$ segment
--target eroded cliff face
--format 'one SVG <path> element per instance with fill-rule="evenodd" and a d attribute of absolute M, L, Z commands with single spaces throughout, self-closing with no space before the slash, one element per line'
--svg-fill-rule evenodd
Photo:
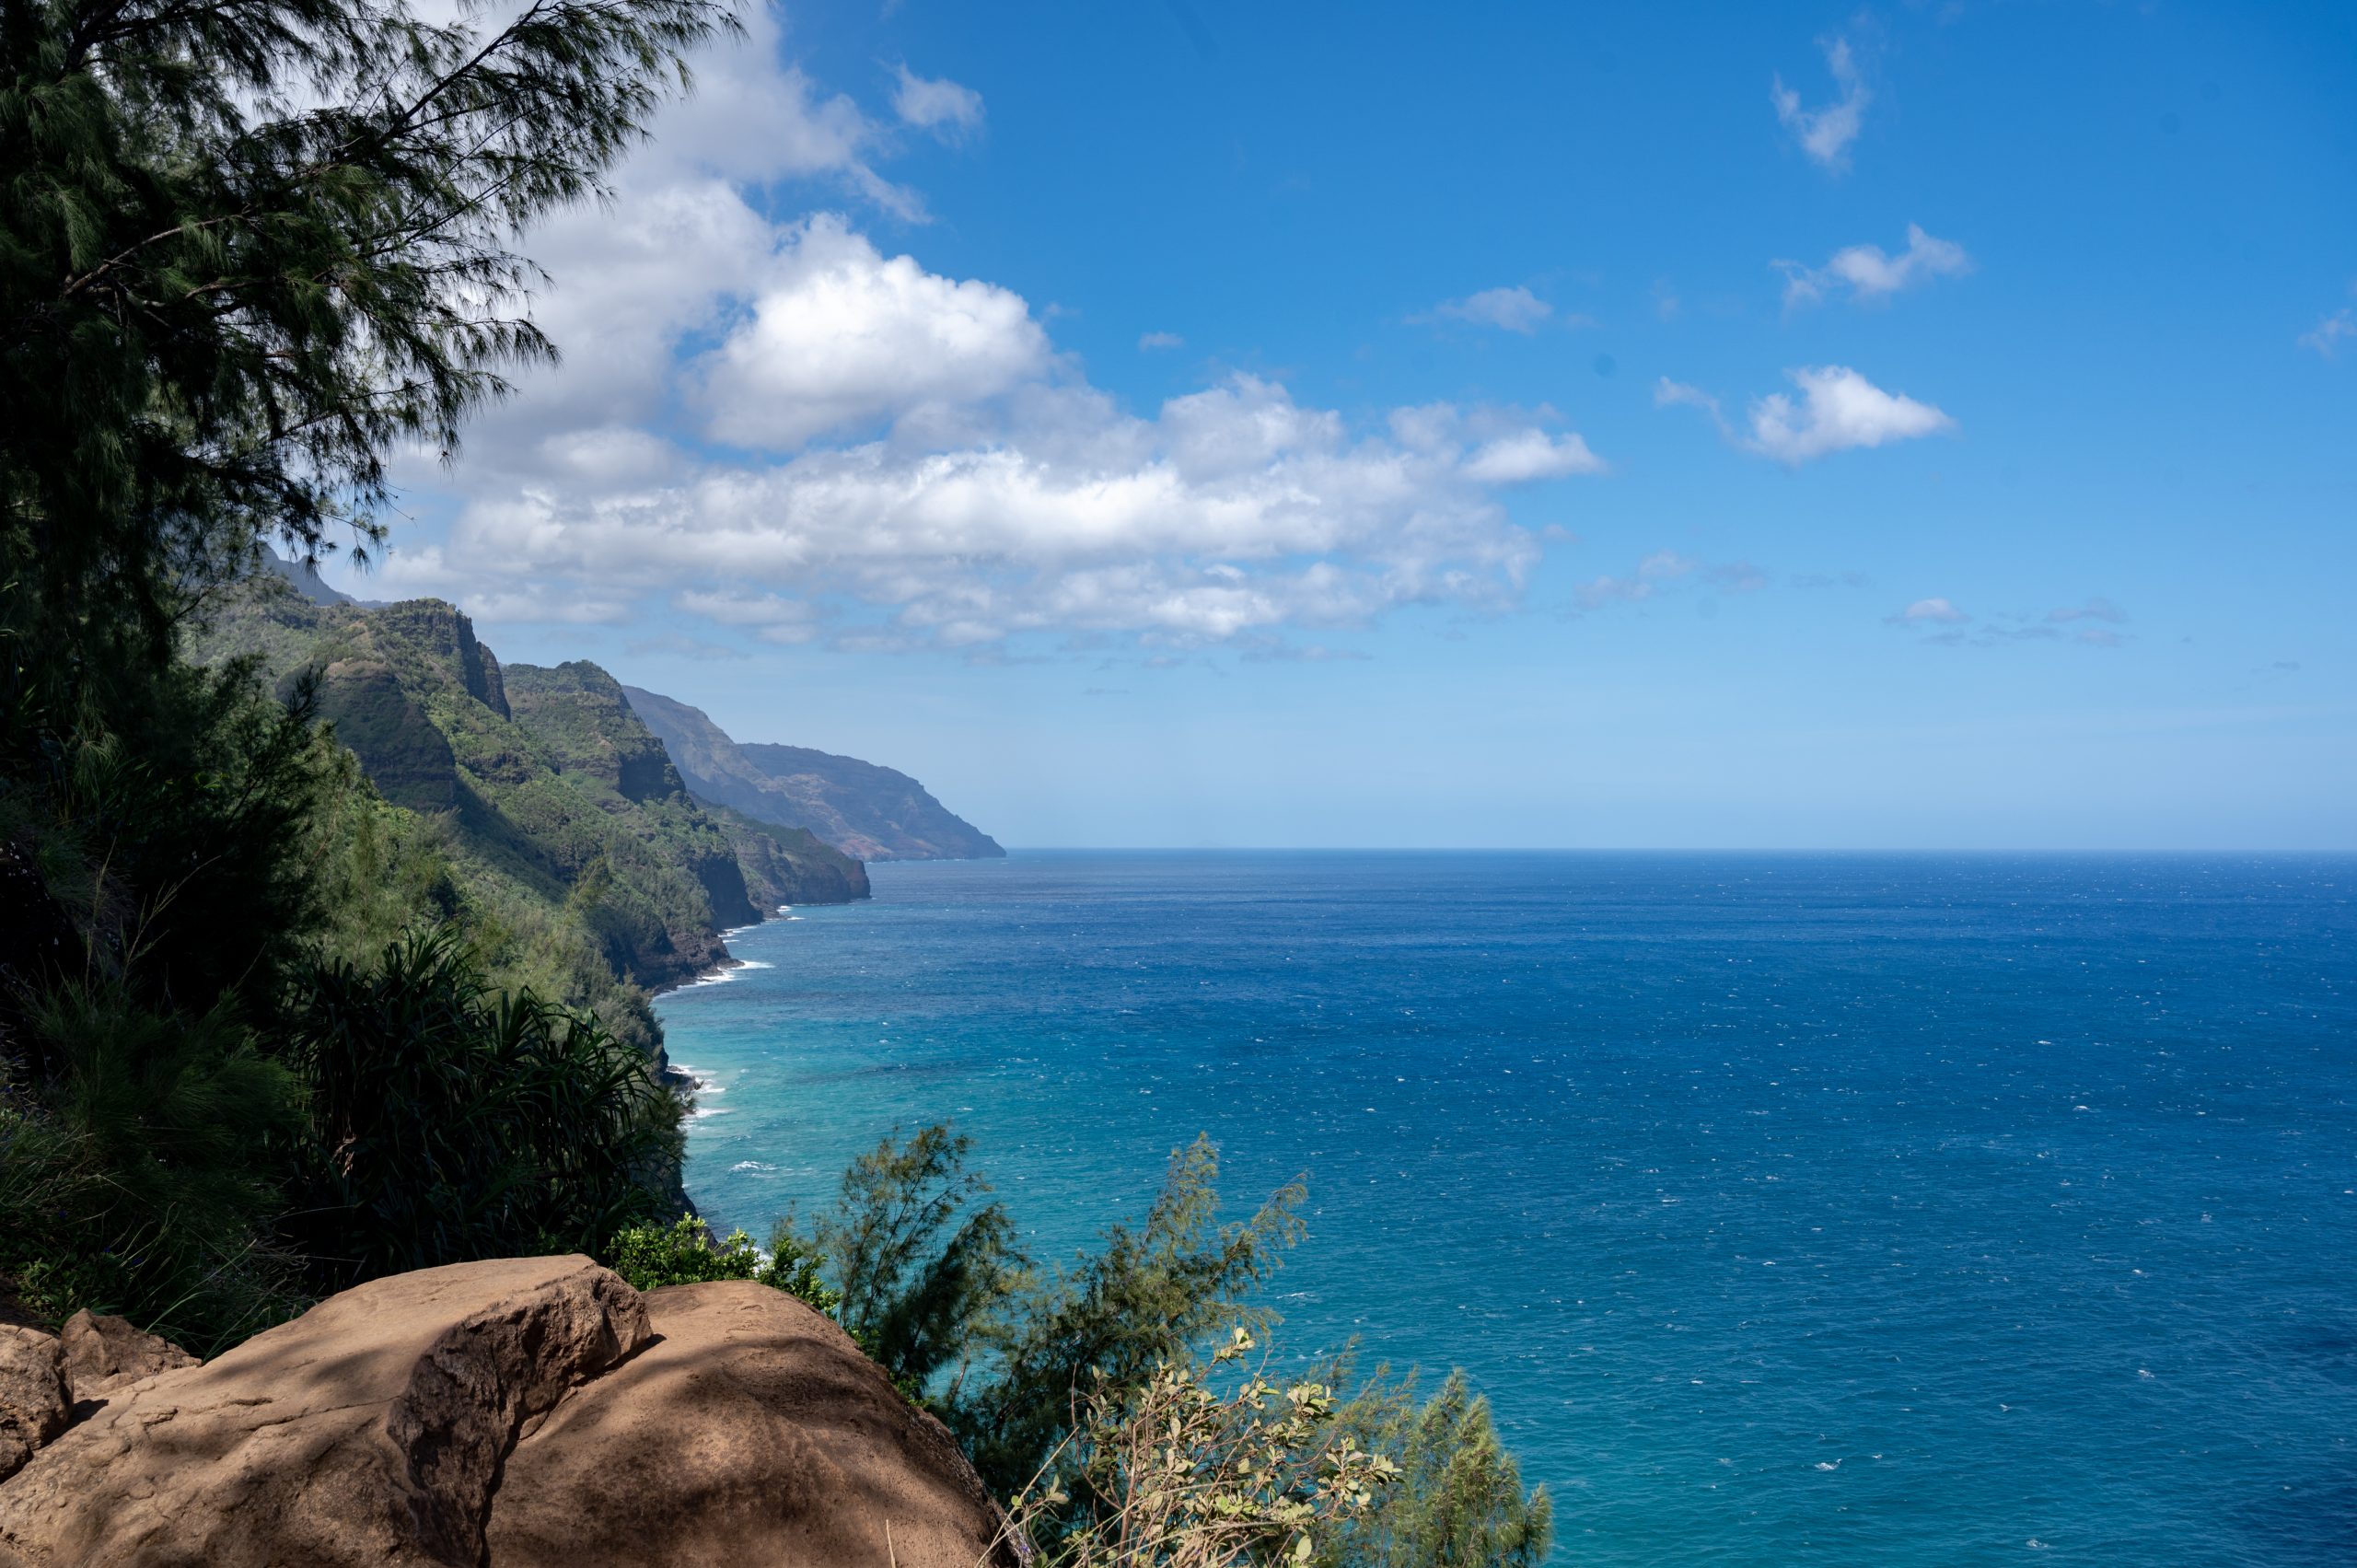
<path fill-rule="evenodd" d="M 894 769 L 806 748 L 736 742 L 699 709 L 634 686 L 622 688 L 634 710 L 662 742 L 695 794 L 770 824 L 806 829 L 829 844 L 863 860 L 995 858 L 1005 854 L 993 839 L 949 811 L 916 780 Z"/>
<path fill-rule="evenodd" d="M 397 1562 L 481 1568 L 578 1568 L 587 1563 L 813 1568 L 867 1562 L 918 1568 L 1012 1568 L 1016 1555 L 986 1489 L 939 1423 L 909 1405 L 833 1323 L 779 1290 L 745 1281 L 667 1287 L 643 1295 L 608 1271 L 579 1256 L 487 1260 L 393 1276 L 350 1290 L 201 1365 L 122 1324 L 75 1346 L 26 1329 L 0 1346 L 0 1434 L 39 1431 L 19 1468 L 0 1485 L 0 1568 L 372 1567 Z"/>
<path fill-rule="evenodd" d="M 726 961 L 721 932 L 767 918 L 782 903 L 829 903 L 867 896 L 864 868 L 826 846 L 722 820 L 691 795 L 662 742 L 636 714 L 618 681 L 594 663 L 503 667 L 461 611 L 438 599 L 378 606 L 314 602 L 267 580 L 222 612 L 192 651 L 200 658 L 254 656 L 288 695 L 307 675 L 315 679 L 318 706 L 389 801 L 440 823 L 462 881 L 501 901 L 528 900 L 577 929 L 618 978 L 652 990 L 685 981 Z"/>
<path fill-rule="evenodd" d="M 788 905 L 853 901 L 870 897 L 870 884 L 864 863 L 825 843 L 807 830 L 762 822 L 728 807 L 706 801 L 700 803 L 732 840 L 749 895 L 767 916 Z"/>

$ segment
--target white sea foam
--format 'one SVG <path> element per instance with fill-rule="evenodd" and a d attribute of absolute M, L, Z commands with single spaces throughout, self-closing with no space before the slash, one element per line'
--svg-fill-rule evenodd
<path fill-rule="evenodd" d="M 767 970 L 774 968 L 773 964 L 766 961 L 751 959 L 741 959 L 737 961 L 737 968 L 744 970 Z"/>
<path fill-rule="evenodd" d="M 777 1168 L 773 1166 L 754 1160 L 743 1160 L 733 1165 L 728 1168 L 733 1172 L 771 1172 Z"/>

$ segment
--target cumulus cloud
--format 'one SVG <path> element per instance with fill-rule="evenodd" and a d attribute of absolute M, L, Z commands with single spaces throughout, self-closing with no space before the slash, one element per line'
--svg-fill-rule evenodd
<path fill-rule="evenodd" d="M 664 589 L 679 611 L 774 643 L 823 637 L 840 645 L 987 647 L 1024 634 L 1121 634 L 1174 645 L 1273 635 L 1284 628 L 1355 626 L 1402 604 L 1499 605 L 1513 600 L 1539 552 L 1538 537 L 1510 521 L 1493 494 L 1502 487 L 1601 470 L 1603 464 L 1576 433 L 1548 431 L 1550 412 L 1430 405 L 1396 411 L 1382 432 L 1355 431 L 1338 412 L 1299 403 L 1281 383 L 1244 375 L 1168 401 L 1146 417 L 1126 412 L 1055 353 L 1021 297 L 994 285 L 930 273 L 909 256 L 888 256 L 842 219 L 820 216 L 784 227 L 735 303 L 708 312 L 735 325 L 683 373 L 705 418 L 696 436 L 743 450 L 741 458 L 696 457 L 683 441 L 611 470 L 545 460 L 487 472 L 452 526 L 447 552 L 389 563 L 388 575 L 462 579 L 478 597 L 504 581 L 537 584 L 557 602 L 612 604 Z"/>
<path fill-rule="evenodd" d="M 698 97 L 663 110 L 653 140 L 621 171 L 611 208 L 567 215 L 532 239 L 552 279 L 533 310 L 566 354 L 562 370 L 528 372 L 516 398 L 485 413 L 455 469 L 411 459 L 398 477 L 451 519 L 439 542 L 404 541 L 381 565 L 378 594 L 441 593 L 488 620 L 621 622 L 659 609 L 687 635 L 878 649 L 947 647 L 993 657 L 1023 638 L 1055 645 L 1294 647 L 1299 634 L 1362 625 L 1403 605 L 1491 607 L 1515 603 L 1541 550 L 1541 534 L 1514 523 L 1500 497 L 1507 487 L 1603 471 L 1603 461 L 1550 412 L 1426 404 L 1364 427 L 1268 378 L 1237 375 L 1138 411 L 1091 384 L 1023 296 L 987 280 L 946 275 L 875 239 L 851 212 L 772 219 L 774 192 L 809 186 L 836 206 L 847 196 L 890 221 L 922 218 L 922 203 L 877 172 L 897 144 L 891 128 L 778 61 L 774 14 L 753 12 L 751 46 L 700 62 Z M 905 124 L 958 125 L 955 112 L 912 76 L 893 108 Z"/>
<path fill-rule="evenodd" d="M 2328 360 L 2337 358 L 2342 345 L 2357 338 L 2357 312 L 2349 308 L 2343 308 L 2319 319 L 2315 328 L 2299 337 L 2298 345 L 2311 350 Z"/>
<path fill-rule="evenodd" d="M 541 579 L 570 575 L 594 584 L 755 583 L 763 589 L 682 593 L 679 609 L 785 641 L 815 623 L 784 614 L 784 603 L 839 595 L 887 610 L 899 643 L 974 646 L 1026 633 L 1130 633 L 1166 642 L 1211 642 L 1287 626 L 1354 626 L 1403 603 L 1499 604 L 1511 600 L 1539 553 L 1536 538 L 1510 523 L 1473 470 L 1481 451 L 1453 432 L 1420 447 L 1350 432 L 1336 413 L 1302 406 L 1274 382 L 1243 377 L 1166 403 L 1152 420 L 1127 414 L 1083 388 L 1021 407 L 990 441 L 945 447 L 888 436 L 846 447 L 816 447 L 772 464 L 704 466 L 684 483 L 620 490 L 547 484 L 470 506 L 453 528 L 452 553 L 489 569 Z"/>
<path fill-rule="evenodd" d="M 1798 92 L 1787 87 L 1780 75 L 1773 78 L 1771 99 L 1780 123 L 1811 158 L 1829 170 L 1846 168 L 1849 145 L 1859 136 L 1870 94 L 1848 39 L 1837 36 L 1818 42 L 1839 94 L 1833 101 L 1815 110 L 1804 108 Z"/>
<path fill-rule="evenodd" d="M 1419 320 L 1443 319 L 1491 327 L 1527 335 L 1534 333 L 1554 315 L 1553 307 L 1523 285 L 1486 289 L 1460 299 L 1445 301 L 1434 307 L 1428 316 L 1413 319 Z"/>
<path fill-rule="evenodd" d="M 820 214 L 789 228 L 763 270 L 746 319 L 705 362 L 702 398 L 712 412 L 710 435 L 735 445 L 788 450 L 821 434 L 856 429 L 883 418 L 958 410 L 986 401 L 1040 373 L 1051 355 L 1046 334 L 1019 296 L 987 283 L 927 273 L 910 255 L 887 258 L 839 216 Z"/>
<path fill-rule="evenodd" d="M 1750 434 L 1745 445 L 1753 450 L 1791 467 L 1840 450 L 1875 447 L 1954 429 L 1956 422 L 1936 407 L 1878 389 L 1857 371 L 1842 366 L 1825 366 L 1787 372 L 1802 396 L 1797 405 L 1788 394 L 1773 393 L 1756 401 L 1750 408 Z"/>
<path fill-rule="evenodd" d="M 1464 472 L 1480 484 L 1510 485 L 1573 475 L 1601 473 L 1606 467 L 1576 432 L 1555 437 L 1539 429 L 1527 429 L 1487 442 L 1472 452 L 1464 464 Z"/>
<path fill-rule="evenodd" d="M 1137 347 L 1143 352 L 1176 349 L 1183 346 L 1185 340 L 1181 335 L 1167 331 L 1155 331 L 1143 333 L 1139 338 Z"/>
<path fill-rule="evenodd" d="M 948 79 L 929 79 L 912 73 L 905 64 L 896 66 L 897 83 L 893 96 L 893 110 L 902 122 L 949 139 L 978 130 L 983 121 L 983 103 L 980 93 Z"/>
<path fill-rule="evenodd" d="M 1738 430 L 1724 416 L 1716 399 L 1701 389 L 1663 377 L 1655 383 L 1655 406 L 1691 406 L 1703 410 L 1728 441 L 1746 450 L 1794 467 L 1834 452 L 1885 444 L 1954 430 L 1956 421 L 1936 407 L 1877 388 L 1860 373 L 1846 366 L 1801 367 L 1786 373 L 1800 392 L 1799 401 L 1781 391 L 1753 401 L 1747 413 L 1747 430 Z"/>
<path fill-rule="evenodd" d="M 1920 226 L 1909 224 L 1907 248 L 1894 257 L 1875 245 L 1851 246 L 1836 252 L 1823 266 L 1812 268 L 1788 260 L 1771 263 L 1787 276 L 1784 303 L 1790 308 L 1818 303 L 1837 289 L 1846 289 L 1853 302 L 1882 303 L 1897 293 L 1939 277 L 1961 275 L 1972 270 L 1972 261 L 1960 244 L 1929 236 Z"/>

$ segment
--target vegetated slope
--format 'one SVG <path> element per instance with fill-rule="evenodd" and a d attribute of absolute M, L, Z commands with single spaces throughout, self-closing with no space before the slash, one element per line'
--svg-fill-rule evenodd
<path fill-rule="evenodd" d="M 731 839 L 750 900 L 766 915 L 790 904 L 847 902 L 870 897 L 870 887 L 864 864 L 819 839 L 811 830 L 760 820 L 725 805 L 698 798 L 697 803 Z"/>
<path fill-rule="evenodd" d="M 944 807 L 918 781 L 893 769 L 802 747 L 737 743 L 700 710 L 638 687 L 623 687 L 632 707 L 665 746 L 693 792 L 762 821 L 807 829 L 821 840 L 863 860 L 993 858 L 1005 854 L 994 840 Z"/>
<path fill-rule="evenodd" d="M 720 931 L 756 921 L 779 903 L 835 901 L 865 892 L 856 864 L 815 845 L 795 855 L 756 846 L 757 905 L 737 850 L 737 837 L 691 798 L 659 742 L 634 715 L 615 680 L 595 664 L 503 668 L 459 610 L 437 599 L 411 600 L 377 608 L 315 604 L 266 578 L 218 615 L 195 651 L 208 660 L 252 653 L 283 690 L 311 671 L 319 711 L 391 804 L 442 824 L 459 883 L 478 901 L 562 927 L 551 939 L 585 938 L 612 974 L 640 988 L 677 983 L 726 959 Z"/>

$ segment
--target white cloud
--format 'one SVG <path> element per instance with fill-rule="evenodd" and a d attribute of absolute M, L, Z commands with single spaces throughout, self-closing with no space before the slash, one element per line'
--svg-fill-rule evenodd
<path fill-rule="evenodd" d="M 1870 447 L 1954 430 L 1956 421 L 1938 408 L 1875 387 L 1857 371 L 1844 366 L 1794 368 L 1786 374 L 1801 392 L 1800 402 L 1781 391 L 1755 400 L 1748 410 L 1748 433 L 1737 431 L 1723 413 L 1718 400 L 1701 389 L 1663 377 L 1655 383 L 1655 406 L 1691 406 L 1704 411 L 1729 443 L 1792 467 L 1840 450 Z"/>
<path fill-rule="evenodd" d="M 1930 236 L 1918 225 L 1909 225 L 1907 249 L 1894 257 L 1874 245 L 1852 246 L 1836 252 L 1823 267 L 1812 268 L 1787 260 L 1771 263 L 1787 276 L 1784 302 L 1788 308 L 1818 303 L 1834 288 L 1847 288 L 1855 302 L 1878 303 L 1905 289 L 1938 277 L 1961 275 L 1971 271 L 1973 263 L 1961 245 Z"/>
<path fill-rule="evenodd" d="M 453 533 L 453 554 L 534 577 L 572 573 L 599 584 L 739 582 L 814 596 L 837 594 L 896 610 L 896 625 L 911 640 L 970 645 L 1028 632 L 1132 632 L 1167 641 L 1216 640 L 1286 625 L 1347 626 L 1406 602 L 1499 603 L 1511 598 L 1539 552 L 1535 539 L 1508 523 L 1454 444 L 1418 453 L 1384 439 L 1353 439 L 1334 413 L 1301 407 L 1274 383 L 1240 378 L 1167 403 L 1152 422 L 1117 413 L 1099 398 L 1051 399 L 989 443 L 941 450 L 882 440 L 843 449 L 815 448 L 772 467 L 709 467 L 683 484 L 625 492 L 540 490 L 467 510 Z M 683 596 L 680 608 L 733 624 L 776 625 L 768 599 Z"/>
<path fill-rule="evenodd" d="M 1573 475 L 1601 473 L 1606 467 L 1576 432 L 1557 437 L 1533 427 L 1487 442 L 1475 450 L 1463 465 L 1465 473 L 1480 483 L 1498 485 L 1512 485 Z"/>
<path fill-rule="evenodd" d="M 1434 307 L 1428 317 L 1415 319 L 1446 319 L 1487 326 L 1527 335 L 1533 333 L 1554 314 L 1553 307 L 1524 285 L 1484 289 L 1462 299 L 1445 301 Z"/>
<path fill-rule="evenodd" d="M 787 598 L 776 595 L 729 591 L 686 590 L 674 596 L 675 607 L 725 626 L 749 630 L 761 640 L 780 644 L 801 644 L 816 637 L 823 616 L 819 608 L 807 600 Z"/>
<path fill-rule="evenodd" d="M 2049 610 L 2043 619 L 2049 623 L 2059 625 L 2084 620 L 2098 621 L 2112 623 L 2124 623 L 2128 618 L 2117 605 L 2100 596 L 2089 599 L 2082 606 L 2059 608 Z"/>
<path fill-rule="evenodd" d="M 2328 360 L 2337 358 L 2341 343 L 2357 339 L 2357 310 L 2343 308 L 2320 319 L 2314 329 L 2301 336 L 2297 341 L 2299 346 L 2312 350 Z"/>
<path fill-rule="evenodd" d="M 1845 366 L 1825 366 L 1787 372 L 1802 395 L 1797 406 L 1787 393 L 1773 393 L 1754 401 L 1749 412 L 1750 432 L 1743 446 L 1790 467 L 1838 451 L 1914 438 L 1954 429 L 1955 420 L 1937 408 L 1877 388 L 1858 372 Z"/>
<path fill-rule="evenodd" d="M 1954 626 L 1968 622 L 1971 618 L 1944 596 L 1918 599 L 1900 611 L 1886 619 L 1891 623 L 1910 626 L 1924 626 L 1929 625 Z"/>
<path fill-rule="evenodd" d="M 947 79 L 928 79 L 915 75 L 904 64 L 896 67 L 897 84 L 893 98 L 894 111 L 903 122 L 951 139 L 980 128 L 983 119 L 983 103 L 980 93 Z"/>
<path fill-rule="evenodd" d="M 780 235 L 748 192 L 814 184 L 833 195 L 855 195 L 898 218 L 922 217 L 921 200 L 878 173 L 873 161 L 888 152 L 894 137 L 844 95 L 825 93 L 779 56 L 780 30 L 775 8 L 754 7 L 741 14 L 748 34 L 742 44 L 715 46 L 696 60 L 695 93 L 659 109 L 650 136 L 617 170 L 613 202 L 567 210 L 532 230 L 525 248 L 549 275 L 531 301 L 531 316 L 561 348 L 563 366 L 524 373 L 519 396 L 485 411 L 470 427 L 459 482 L 472 487 L 555 466 L 653 460 L 665 443 L 647 436 L 618 448 L 621 432 L 651 424 L 675 394 L 675 351 L 682 339 L 718 332 L 774 267 Z M 400 463 L 399 477 L 420 487 L 440 487 L 447 479 L 429 453 Z"/>
<path fill-rule="evenodd" d="M 908 255 L 887 259 L 838 216 L 819 214 L 787 230 L 752 298 L 749 316 L 706 361 L 702 397 L 714 412 L 709 433 L 726 443 L 774 450 L 790 449 L 821 434 L 856 429 L 877 421 L 982 402 L 1042 372 L 1051 355 L 1047 337 L 1019 296 L 984 282 L 953 280 L 925 272 Z"/>
<path fill-rule="evenodd" d="M 1141 352 L 1175 349 L 1183 346 L 1185 339 L 1178 334 L 1167 331 L 1155 331 L 1141 334 L 1137 345 Z"/>
<path fill-rule="evenodd" d="M 566 354 L 563 367 L 525 374 L 517 397 L 487 412 L 456 468 L 405 459 L 401 482 L 447 501 L 447 536 L 435 544 L 403 539 L 364 593 L 452 596 L 486 620 L 617 621 L 657 609 L 737 637 L 872 648 L 958 647 L 988 653 L 1014 639 L 1268 648 L 1297 631 L 1360 625 L 1401 605 L 1503 606 L 1515 601 L 1542 546 L 1501 504 L 1502 488 L 1604 467 L 1550 412 L 1434 405 L 1399 411 L 1373 430 L 1297 400 L 1279 382 L 1241 375 L 1135 412 L 1087 381 L 1020 295 L 984 280 L 946 277 L 877 244 L 847 217 L 823 213 L 782 224 L 763 215 L 780 185 L 808 180 L 910 219 L 923 205 L 877 171 L 896 134 L 778 60 L 774 13 L 755 11 L 752 45 L 700 62 L 698 97 L 662 111 L 655 139 L 621 170 L 611 208 L 566 215 L 529 241 L 553 277 L 534 312 Z"/>
<path fill-rule="evenodd" d="M 1402 604 L 1502 605 L 1515 598 L 1541 547 L 1493 499 L 1498 487 L 1602 469 L 1581 436 L 1540 428 L 1550 413 L 1435 405 L 1396 411 L 1383 435 L 1355 433 L 1338 412 L 1300 404 L 1280 384 L 1244 375 L 1167 401 L 1149 418 L 1127 413 L 1052 352 L 1019 296 L 926 273 L 908 257 L 888 258 L 836 219 L 790 226 L 732 332 L 704 361 L 705 434 L 765 454 L 752 459 L 700 461 L 675 448 L 670 468 L 633 461 L 619 482 L 598 469 L 545 464 L 478 489 L 453 525 L 444 575 L 487 594 L 504 582 L 571 583 L 600 603 L 663 590 L 675 610 L 776 642 L 824 636 L 841 645 L 985 647 L 1022 635 L 1125 634 L 1169 645 L 1270 635 L 1286 628 L 1354 626 Z M 819 437 L 855 425 L 850 446 Z"/>
<path fill-rule="evenodd" d="M 1677 382 L 1665 376 L 1658 378 L 1655 389 L 1655 407 L 1691 406 L 1702 409 L 1717 420 L 1720 416 L 1720 406 L 1716 399 L 1701 389 L 1689 384 Z"/>
<path fill-rule="evenodd" d="M 1786 87 L 1780 75 L 1772 82 L 1771 99 L 1780 124 L 1795 138 L 1804 151 L 1820 165 L 1833 170 L 1846 167 L 1848 148 L 1859 134 L 1870 96 L 1847 38 L 1836 37 L 1819 41 L 1840 95 L 1835 100 L 1817 110 L 1804 109 L 1798 93 Z"/>

